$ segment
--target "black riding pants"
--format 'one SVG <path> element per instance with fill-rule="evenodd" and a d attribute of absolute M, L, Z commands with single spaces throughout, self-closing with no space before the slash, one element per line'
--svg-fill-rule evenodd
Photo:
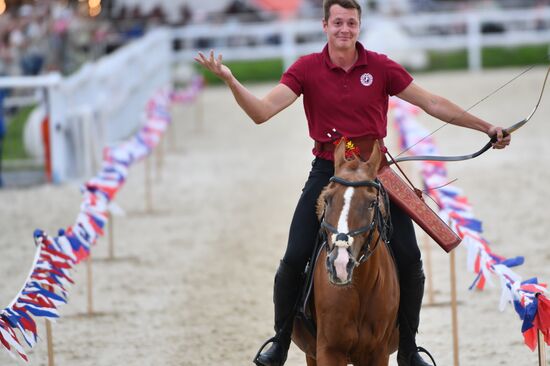
<path fill-rule="evenodd" d="M 282 260 L 297 271 L 303 270 L 313 251 L 320 225 L 316 212 L 316 206 L 317 200 L 323 188 L 328 184 L 329 180 L 334 174 L 334 166 L 332 161 L 317 158 L 313 161 L 310 173 L 299 200 L 291 223 L 287 248 Z M 409 271 L 419 268 L 420 258 L 420 251 L 417 244 L 413 225 L 409 216 L 394 204 L 390 202 L 391 217 L 394 229 L 390 242 L 396 261 L 399 274 L 406 277 Z"/>

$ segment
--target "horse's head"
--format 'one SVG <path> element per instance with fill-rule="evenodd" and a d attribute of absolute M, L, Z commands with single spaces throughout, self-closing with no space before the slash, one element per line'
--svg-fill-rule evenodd
<path fill-rule="evenodd" d="M 351 159 L 345 158 L 345 142 L 341 142 L 335 150 L 335 174 L 318 199 L 318 214 L 322 221 L 322 228 L 326 233 L 327 259 L 326 264 L 330 282 L 336 285 L 347 285 L 352 281 L 353 269 L 370 257 L 379 241 L 389 239 L 389 231 L 390 221 L 386 218 L 389 208 L 386 194 L 376 177 L 382 157 L 378 141 L 374 144 L 372 152 L 367 162 L 356 156 Z"/>

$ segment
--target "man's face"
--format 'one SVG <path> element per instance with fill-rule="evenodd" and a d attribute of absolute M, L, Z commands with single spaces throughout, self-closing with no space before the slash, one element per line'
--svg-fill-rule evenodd
<path fill-rule="evenodd" d="M 330 7 L 328 21 L 323 20 L 323 27 L 324 31 L 327 35 L 328 41 L 331 46 L 336 49 L 342 49 L 355 48 L 355 43 L 358 37 L 360 29 L 360 22 L 357 9 L 347 9 L 335 4 Z"/>

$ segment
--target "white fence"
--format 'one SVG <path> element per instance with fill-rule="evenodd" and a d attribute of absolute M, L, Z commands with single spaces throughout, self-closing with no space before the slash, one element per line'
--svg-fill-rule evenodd
<path fill-rule="evenodd" d="M 482 67 L 481 58 L 481 48 L 491 46 L 514 46 L 530 44 L 550 44 L 550 8 L 542 7 L 537 9 L 521 10 L 500 10 L 477 12 L 417 14 L 387 18 L 367 15 L 363 22 L 363 35 L 375 31 L 378 24 L 391 22 L 398 25 L 408 41 L 407 48 L 442 51 L 467 49 L 470 70 L 478 70 Z M 319 51 L 325 43 L 325 37 L 320 20 L 294 20 L 285 22 L 250 24 L 231 23 L 227 24 L 192 25 L 176 29 L 173 35 L 182 48 L 174 54 L 176 62 L 191 62 L 198 51 L 208 52 L 211 48 L 223 54 L 224 60 L 283 58 L 285 68 L 301 55 Z M 393 41 L 386 38 L 387 43 Z"/>
<path fill-rule="evenodd" d="M 159 29 L 103 58 L 96 62 L 86 64 L 74 74 L 66 78 L 57 73 L 35 77 L 0 77 L 0 87 L 19 89 L 44 89 L 46 111 L 43 112 L 49 119 L 50 151 L 52 180 L 57 183 L 72 179 L 81 179 L 94 175 L 99 167 L 102 152 L 104 147 L 128 137 L 142 125 L 147 100 L 160 88 L 171 85 L 171 32 L 165 29 Z"/>
<path fill-rule="evenodd" d="M 35 95 L 44 97 L 46 108 L 43 114 L 49 116 L 50 128 L 52 178 L 55 183 L 92 176 L 98 168 L 103 147 L 121 140 L 133 133 L 142 122 L 142 116 L 147 99 L 156 89 L 171 85 L 171 67 L 173 63 L 190 64 L 199 50 L 206 52 L 213 48 L 228 60 L 283 58 L 286 67 L 300 55 L 322 50 L 326 38 L 320 21 L 295 20 L 283 22 L 255 24 L 230 23 L 224 24 L 193 25 L 172 30 L 159 29 L 103 58 L 96 62 L 87 64 L 70 77 L 65 78 L 58 74 L 34 77 L 0 78 L 0 87 L 33 89 L 45 91 Z M 392 24 L 393 29 L 398 28 L 402 38 L 398 48 L 386 50 L 389 55 L 407 48 L 403 54 L 411 54 L 412 50 L 447 50 L 468 49 L 471 70 L 481 69 L 481 48 L 488 46 L 510 46 L 550 43 L 550 7 L 534 10 L 416 15 L 387 18 L 368 16 L 363 20 L 364 34 L 376 35 L 375 39 L 382 40 L 382 48 L 398 37 L 380 25 Z M 375 40 L 368 40 L 367 47 L 373 47 Z M 173 53 L 172 45 L 178 46 Z"/>
<path fill-rule="evenodd" d="M 483 47 L 501 46 L 506 47 L 525 45 L 545 45 L 550 44 L 550 8 L 539 8 L 539 9 L 454 13 L 456 14 L 421 15 L 396 18 L 397 22 L 410 34 L 411 41 L 416 48 L 441 51 L 467 49 L 469 66 L 470 70 L 480 70 L 482 66 L 481 51 Z"/>

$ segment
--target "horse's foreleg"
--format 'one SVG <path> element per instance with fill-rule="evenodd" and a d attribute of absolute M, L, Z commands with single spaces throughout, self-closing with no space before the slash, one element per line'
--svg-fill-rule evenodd
<path fill-rule="evenodd" d="M 315 359 L 309 356 L 306 356 L 306 362 L 307 366 L 317 366 L 317 363 Z"/>

